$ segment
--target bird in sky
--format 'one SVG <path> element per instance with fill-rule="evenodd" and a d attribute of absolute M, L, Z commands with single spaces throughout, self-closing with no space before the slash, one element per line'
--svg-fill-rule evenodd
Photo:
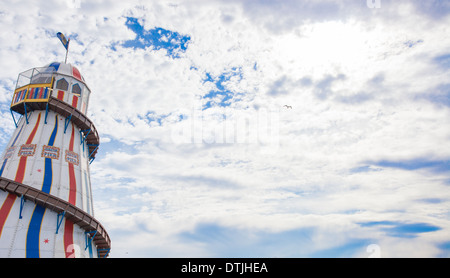
<path fill-rule="evenodd" d="M 292 106 L 284 105 L 284 107 L 286 107 L 288 109 L 292 109 Z"/>

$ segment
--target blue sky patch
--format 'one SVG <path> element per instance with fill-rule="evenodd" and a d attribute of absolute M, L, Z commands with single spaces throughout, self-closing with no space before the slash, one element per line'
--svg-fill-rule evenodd
<path fill-rule="evenodd" d="M 136 34 L 136 38 L 133 40 L 124 41 L 123 46 L 129 48 L 139 48 L 144 49 L 148 47 L 152 47 L 153 49 L 158 50 L 164 49 L 167 51 L 167 55 L 172 58 L 180 58 L 180 54 L 185 52 L 188 46 L 189 40 L 190 42 L 190 37 L 185 35 L 158 27 L 149 30 L 145 30 L 137 18 L 127 17 L 126 26 Z"/>
<path fill-rule="evenodd" d="M 290 92 L 289 91 L 285 89 L 285 86 L 288 81 L 288 79 L 286 75 L 283 76 L 275 81 L 271 86 L 268 91 L 268 94 L 272 96 L 282 95 L 286 95 Z"/>
<path fill-rule="evenodd" d="M 434 62 L 440 66 L 444 68 L 450 68 L 450 54 L 446 54 L 444 55 L 438 56 L 433 59 Z"/>
<path fill-rule="evenodd" d="M 366 165 L 364 166 L 357 167 L 350 169 L 349 173 L 350 172 L 352 174 L 362 173 L 366 172 L 379 171 L 382 169 L 375 169 L 370 166 L 371 165 Z"/>
<path fill-rule="evenodd" d="M 0 128 L 0 131 L 3 136 L 0 136 L 0 149 L 1 151 L 0 156 L 5 151 L 7 144 L 10 139 L 11 134 L 7 133 L 3 128 Z M 6 133 L 6 137 L 5 135 Z M 1 156 L 0 158 L 2 158 Z"/>
<path fill-rule="evenodd" d="M 164 115 L 155 113 L 154 111 L 150 111 L 143 115 L 137 115 L 137 118 L 146 122 L 147 124 L 152 126 L 156 124 L 156 125 L 161 126 L 166 118 L 170 116 L 170 114 Z M 180 120 L 182 119 L 182 115 L 179 117 L 181 117 Z"/>
<path fill-rule="evenodd" d="M 394 226 L 382 229 L 389 235 L 394 237 L 409 238 L 413 238 L 417 236 L 417 234 L 437 231 L 441 229 L 440 227 L 435 226 L 425 223 L 415 223 L 411 224 L 398 224 Z"/>
<path fill-rule="evenodd" d="M 413 40 L 409 40 L 405 42 L 404 41 L 404 45 L 410 48 L 414 48 L 413 47 L 424 42 L 423 40 L 411 41 Z"/>
<path fill-rule="evenodd" d="M 359 223 L 362 227 L 371 227 L 375 226 L 386 225 L 390 226 L 391 225 L 395 225 L 396 222 L 390 221 L 371 221 L 367 222 Z"/>
<path fill-rule="evenodd" d="M 450 83 L 448 84 L 442 84 L 438 86 L 432 90 L 428 93 L 426 93 L 418 95 L 419 100 L 420 99 L 425 99 L 434 103 L 438 105 L 443 105 L 449 107 L 450 107 Z M 450 61 L 448 67 L 450 68 Z"/>
<path fill-rule="evenodd" d="M 228 72 L 223 73 L 217 77 L 213 77 L 210 73 L 206 73 L 206 77 L 203 81 L 204 83 L 209 82 L 213 83 L 215 85 L 215 89 L 212 90 L 207 94 L 203 96 L 204 103 L 203 110 L 205 110 L 214 106 L 227 107 L 231 105 L 231 100 L 237 95 L 233 91 L 226 87 L 228 86 L 225 84 L 233 78 L 238 77 L 237 83 L 243 78 L 242 72 L 242 68 L 233 68 Z"/>
<path fill-rule="evenodd" d="M 450 14 L 450 5 L 449 5 L 447 0 L 435 0 L 433 1 L 412 1 L 416 6 L 417 11 L 421 12 L 429 17 L 434 20 L 439 20 L 444 18 Z"/>
<path fill-rule="evenodd" d="M 384 160 L 373 163 L 376 165 L 382 167 L 392 168 L 396 168 L 406 170 L 413 170 L 428 169 L 436 173 L 441 173 L 450 172 L 450 160 L 442 160 L 432 161 L 424 159 L 411 159 L 413 160 L 398 161 L 394 161 Z"/>
<path fill-rule="evenodd" d="M 315 90 L 316 97 L 321 100 L 324 100 L 328 98 L 333 92 L 331 88 L 334 82 L 341 80 L 345 80 L 347 77 L 343 74 L 338 74 L 337 76 L 327 75 L 315 85 L 316 89 Z"/>
<path fill-rule="evenodd" d="M 310 257 L 320 258 L 343 257 L 353 257 L 357 254 L 366 249 L 368 245 L 372 244 L 374 240 L 364 239 L 352 239 L 341 245 L 317 250 L 314 248 L 315 244 L 314 239 L 317 231 L 313 228 L 302 228 L 289 230 L 280 232 L 248 231 L 244 229 L 230 228 L 211 223 L 204 223 L 197 226 L 194 231 L 181 233 L 180 236 L 186 241 L 200 242 L 206 246 L 206 248 L 212 252 L 212 256 L 219 254 L 232 257 L 235 254 L 239 254 L 244 257 L 283 257 L 287 258 Z"/>
<path fill-rule="evenodd" d="M 436 198 L 422 198 L 424 199 L 419 199 L 417 200 L 428 204 L 439 204 L 445 201 L 444 199 Z"/>
<path fill-rule="evenodd" d="M 389 221 L 373 221 L 369 222 L 358 223 L 363 227 L 380 227 L 381 230 L 385 232 L 388 236 L 406 238 L 413 238 L 417 236 L 417 234 L 424 233 L 432 232 L 436 231 L 441 230 L 441 228 L 427 223 L 408 223 L 406 224 L 401 222 Z"/>
<path fill-rule="evenodd" d="M 250 231 L 243 229 L 231 228 L 211 223 L 204 223 L 197 226 L 194 231 L 181 233 L 180 235 L 185 241 L 200 242 L 210 251 L 212 256 L 227 256 L 232 257 L 238 254 L 243 257 L 305 257 L 309 255 L 309 252 L 314 245 L 312 238 L 314 237 L 314 229 L 310 228 L 295 229 L 278 233 L 273 233 L 261 231 Z"/>
<path fill-rule="evenodd" d="M 437 257 L 446 258 L 450 258 L 450 241 L 448 241 L 437 245 L 439 246 L 437 247 L 441 250 L 441 254 Z"/>

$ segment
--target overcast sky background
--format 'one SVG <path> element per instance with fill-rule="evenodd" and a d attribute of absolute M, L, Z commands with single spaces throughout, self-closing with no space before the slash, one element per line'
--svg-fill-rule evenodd
<path fill-rule="evenodd" d="M 366 0 L 343 1 L 317 0 L 256 1 L 232 0 L 145 1 L 73 0 L 19 1 L 1 0 L 0 7 L 0 144 L 2 152 L 15 128 L 9 108 L 18 73 L 64 59 L 65 50 L 55 35 L 59 31 L 71 38 L 68 61 L 78 67 L 92 91 L 88 115 L 99 130 L 101 145 L 91 169 L 95 216 L 106 228 L 112 240 L 112 257 L 450 257 L 450 1 L 380 0 L 380 6 L 368 5 Z"/>

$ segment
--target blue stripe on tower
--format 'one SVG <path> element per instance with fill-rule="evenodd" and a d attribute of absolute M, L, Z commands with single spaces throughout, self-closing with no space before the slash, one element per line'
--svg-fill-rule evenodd
<path fill-rule="evenodd" d="M 39 236 L 42 222 L 45 211 L 45 208 L 37 204 L 33 212 L 28 229 L 27 237 L 26 242 L 26 258 L 39 258 Z M 46 193 L 50 193 L 51 186 L 52 182 L 52 158 L 45 158 L 45 164 L 43 185 L 41 190 Z M 55 116 L 55 125 L 52 133 L 49 140 L 48 145 L 53 146 L 57 132 L 58 126 L 58 119 L 56 114 Z"/>
<path fill-rule="evenodd" d="M 4 170 L 7 160 L 6 158 L 3 162 L 3 163 L 0 169 L 0 176 L 1 176 Z"/>
<path fill-rule="evenodd" d="M 45 212 L 45 208 L 39 205 L 36 205 L 29 225 L 28 230 L 26 242 L 26 257 L 29 258 L 39 258 L 39 237 L 41 226 L 43 216 Z"/>
<path fill-rule="evenodd" d="M 47 157 L 46 156 L 45 161 L 44 179 L 43 184 L 42 191 L 46 193 L 50 193 L 50 190 L 52 182 L 52 159 Z M 49 146 L 53 146 L 57 132 L 58 124 L 58 119 L 56 114 L 55 116 L 55 126 L 49 140 L 48 145 Z"/>

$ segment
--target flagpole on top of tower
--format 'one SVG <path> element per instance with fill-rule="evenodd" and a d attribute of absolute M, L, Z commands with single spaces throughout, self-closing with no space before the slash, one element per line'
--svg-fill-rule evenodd
<path fill-rule="evenodd" d="M 58 37 L 65 48 L 66 50 L 65 63 L 67 63 L 68 50 L 69 48 L 70 38 L 67 40 L 64 35 L 60 32 L 58 32 L 57 34 L 57 38 Z"/>
<path fill-rule="evenodd" d="M 65 63 L 67 63 L 67 59 L 69 47 L 70 39 L 69 37 L 67 44 L 66 54 L 65 59 Z"/>

